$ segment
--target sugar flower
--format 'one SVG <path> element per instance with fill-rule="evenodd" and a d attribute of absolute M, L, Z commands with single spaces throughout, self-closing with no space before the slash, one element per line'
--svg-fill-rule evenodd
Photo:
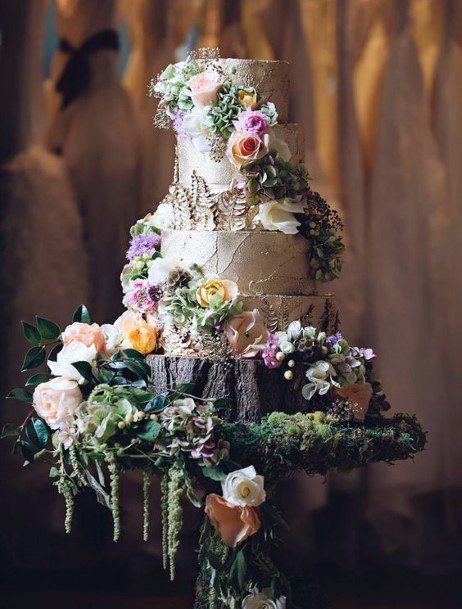
<path fill-rule="evenodd" d="M 258 219 L 265 230 L 277 230 L 287 234 L 297 234 L 300 223 L 295 216 L 296 213 L 302 213 L 304 209 L 303 203 L 298 203 L 286 198 L 281 200 L 274 200 L 260 204 L 259 209 Z"/>
<path fill-rule="evenodd" d="M 305 399 L 309 400 L 317 393 L 324 395 L 329 391 L 332 385 L 339 385 L 333 379 L 337 374 L 331 363 L 320 360 L 310 366 L 310 367 L 306 373 L 309 383 L 302 388 L 302 393 Z"/>
<path fill-rule="evenodd" d="M 55 376 L 62 376 L 80 383 L 84 381 L 83 377 L 72 364 L 74 363 L 84 361 L 94 365 L 97 353 L 97 348 L 93 345 L 87 346 L 82 342 L 74 341 L 64 345 L 63 349 L 58 353 L 56 361 L 48 360 L 48 366 L 51 372 Z"/>
<path fill-rule="evenodd" d="M 196 107 L 204 108 L 216 101 L 218 93 L 223 85 L 220 75 L 216 72 L 212 71 L 205 71 L 195 75 L 189 79 L 188 83 L 191 93 L 191 99 Z"/>
<path fill-rule="evenodd" d="M 116 320 L 115 325 L 123 337 L 122 348 L 132 348 L 145 355 L 149 354 L 155 350 L 157 346 L 157 340 L 158 330 L 156 326 L 145 321 L 140 314 L 132 311 L 126 311 Z"/>
<path fill-rule="evenodd" d="M 271 588 L 265 588 L 260 592 L 256 588 L 242 600 L 242 609 L 286 609 L 286 596 L 279 596 L 278 598 L 274 598 Z"/>
<path fill-rule="evenodd" d="M 174 212 L 173 207 L 170 203 L 164 202 L 165 203 L 160 203 L 150 220 L 150 225 L 159 230 L 166 230 L 174 228 L 175 221 L 174 220 Z"/>
<path fill-rule="evenodd" d="M 209 278 L 200 283 L 196 291 L 197 300 L 200 306 L 206 308 L 210 305 L 212 300 L 229 301 L 233 300 L 238 295 L 238 286 L 234 281 L 228 280 L 222 280 L 217 277 L 209 277 Z"/>
<path fill-rule="evenodd" d="M 261 136 L 254 133 L 242 133 L 238 131 L 234 131 L 228 141 L 226 152 L 227 156 L 230 161 L 237 169 L 241 169 L 242 167 L 251 163 L 265 155 L 268 151 L 268 134 Z"/>
<path fill-rule="evenodd" d="M 155 252 L 158 248 L 160 244 L 160 236 L 154 233 L 148 234 L 140 234 L 136 235 L 131 239 L 130 246 L 127 252 L 126 256 L 129 261 L 133 260 L 133 258 L 140 256 L 144 254 L 151 254 Z"/>
<path fill-rule="evenodd" d="M 136 279 L 131 284 L 130 289 L 123 298 L 123 304 L 128 308 L 133 309 L 143 314 L 153 313 L 157 309 L 158 303 L 163 293 L 159 286 L 155 286 L 145 279 Z"/>
<path fill-rule="evenodd" d="M 336 389 L 336 393 L 341 397 L 351 402 L 354 406 L 354 415 L 356 419 L 363 420 L 365 415 L 367 412 L 373 392 L 371 384 L 367 382 L 357 383 L 348 385 L 348 386 Z"/>
<path fill-rule="evenodd" d="M 89 347 L 93 345 L 97 351 L 104 351 L 106 347 L 104 333 L 101 327 L 97 323 L 90 324 L 78 322 L 75 322 L 68 326 L 67 326 L 61 336 L 64 345 L 68 345 L 74 342 L 80 342 Z"/>
<path fill-rule="evenodd" d="M 35 389 L 33 396 L 33 405 L 37 413 L 48 425 L 52 430 L 63 429 L 67 429 L 73 421 L 75 412 L 82 401 L 82 394 L 76 381 L 68 378 L 58 377 L 38 385 Z"/>
<path fill-rule="evenodd" d="M 260 505 L 265 501 L 266 497 L 264 486 L 264 478 L 257 474 L 254 466 L 249 467 L 234 471 L 228 474 L 222 484 L 223 497 L 230 505 L 245 506 L 251 506 L 256 507 Z"/>
<path fill-rule="evenodd" d="M 179 264 L 176 259 L 166 258 L 159 258 L 161 257 L 155 259 L 149 269 L 148 275 L 148 279 L 151 285 L 156 285 L 165 283 L 167 281 L 169 274 L 177 268 Z"/>
<path fill-rule="evenodd" d="M 242 133 L 252 133 L 261 136 L 265 134 L 269 125 L 269 118 L 260 111 L 249 108 L 240 113 L 237 118 L 233 123 L 236 130 Z"/>
<path fill-rule="evenodd" d="M 192 141 L 198 151 L 204 153 L 209 152 L 211 148 L 209 140 L 212 134 L 210 123 L 208 116 L 208 108 L 196 107 L 186 114 L 182 124 L 182 130 Z"/>
<path fill-rule="evenodd" d="M 224 543 L 231 547 L 235 547 L 257 532 L 261 526 L 261 522 L 257 510 L 249 506 L 239 506 L 233 505 L 228 502 L 222 497 L 216 494 L 209 494 L 206 499 L 206 511 L 211 523 L 218 531 Z"/>
<path fill-rule="evenodd" d="M 267 368 L 272 369 L 278 368 L 282 365 L 282 361 L 280 361 L 276 358 L 276 354 L 280 349 L 279 345 L 279 341 L 275 335 L 270 335 L 270 337 L 264 348 L 262 352 L 262 358 Z"/>
<path fill-rule="evenodd" d="M 230 318 L 225 325 L 225 333 L 234 354 L 247 358 L 255 357 L 263 349 L 269 338 L 269 333 L 258 310 L 254 309 L 253 311 L 244 311 Z"/>

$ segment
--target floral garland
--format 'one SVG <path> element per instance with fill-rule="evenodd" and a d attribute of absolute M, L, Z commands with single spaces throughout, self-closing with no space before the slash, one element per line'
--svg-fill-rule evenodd
<path fill-rule="evenodd" d="M 308 185 L 309 176 L 305 166 L 290 164 L 291 153 L 285 141 L 276 137 L 273 127 L 278 123 L 278 113 L 273 103 L 263 99 L 256 88 L 235 85 L 232 71 L 226 73 L 217 61 L 219 54 L 211 52 L 204 59 L 200 53 L 191 55 L 185 61 L 169 65 L 151 84 L 151 94 L 160 100 L 154 123 L 165 128 L 171 124 L 179 139 L 189 139 L 201 153 L 211 153 L 213 160 L 220 161 L 224 153 L 237 172 L 230 188 L 244 192 L 248 206 L 259 206 L 254 222 L 265 230 L 277 230 L 289 234 L 301 233 L 313 242 L 311 257 L 312 275 L 318 281 L 328 281 L 339 275 L 342 267 L 342 256 L 344 248 L 341 237 L 342 225 L 339 217 Z"/>

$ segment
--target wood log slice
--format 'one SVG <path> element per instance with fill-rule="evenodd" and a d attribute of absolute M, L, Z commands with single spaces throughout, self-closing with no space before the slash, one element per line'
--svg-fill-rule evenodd
<path fill-rule="evenodd" d="M 150 355 L 147 360 L 152 369 L 151 381 L 154 391 L 161 393 L 182 383 L 195 383 L 194 396 L 206 398 L 218 398 L 229 397 L 233 403 L 229 413 L 221 413 L 223 418 L 230 421 L 258 422 L 264 414 L 274 411 L 283 411 L 289 413 L 308 410 L 308 402 L 302 397 L 301 388 L 307 382 L 304 369 L 300 367 L 294 368 L 294 378 L 289 381 L 284 378 L 284 368 L 269 370 L 262 361 L 239 358 L 232 358 L 224 360 L 213 360 L 190 356 L 178 356 Z"/>

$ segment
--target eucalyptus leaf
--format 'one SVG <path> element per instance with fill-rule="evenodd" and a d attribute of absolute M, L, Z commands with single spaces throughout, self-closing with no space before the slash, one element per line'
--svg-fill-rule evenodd
<path fill-rule="evenodd" d="M 26 354 L 22 366 L 21 371 L 25 371 L 39 367 L 44 361 L 46 356 L 45 347 L 41 346 L 35 346 L 30 349 Z"/>
<path fill-rule="evenodd" d="M 24 321 L 21 321 L 23 333 L 26 339 L 31 345 L 35 346 L 39 345 L 41 341 L 41 337 L 40 333 L 36 327 L 29 323 Z"/>
<path fill-rule="evenodd" d="M 210 467 L 203 467 L 201 470 L 204 476 L 212 480 L 220 482 L 226 478 L 226 474 L 222 471 L 216 468 Z"/>
<path fill-rule="evenodd" d="M 55 340 L 61 335 L 61 331 L 60 327 L 54 322 L 45 318 L 40 317 L 36 316 L 37 323 L 37 327 L 40 334 L 43 339 L 48 340 Z"/>
<path fill-rule="evenodd" d="M 9 424 L 5 424 L 2 430 L 0 437 L 1 439 L 9 437 L 14 437 L 19 435 L 21 431 L 20 427 Z"/>
<path fill-rule="evenodd" d="M 148 413 L 158 413 L 162 411 L 166 406 L 166 399 L 167 395 L 165 392 L 164 394 L 160 394 L 148 401 L 144 407 L 144 411 Z"/>
<path fill-rule="evenodd" d="M 140 431 L 137 432 L 137 437 L 144 441 L 151 442 L 155 441 L 159 435 L 162 428 L 161 424 L 159 422 L 152 420 L 148 420 L 142 425 Z"/>

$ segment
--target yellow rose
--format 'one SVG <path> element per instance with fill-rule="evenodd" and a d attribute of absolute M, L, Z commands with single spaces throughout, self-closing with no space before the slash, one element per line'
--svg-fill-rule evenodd
<path fill-rule="evenodd" d="M 199 285 L 196 291 L 197 300 L 201 307 L 206 308 L 209 306 L 210 298 L 216 295 L 219 295 L 223 301 L 230 301 L 237 295 L 238 291 L 237 285 L 235 282 L 227 280 L 221 280 L 217 278 L 210 278 Z"/>
<path fill-rule="evenodd" d="M 238 91 L 237 96 L 239 104 L 247 108 L 256 109 L 258 102 L 257 95 L 256 91 L 252 93 L 242 89 Z"/>
<path fill-rule="evenodd" d="M 137 327 L 132 329 L 128 334 L 128 339 L 135 350 L 139 351 L 141 354 L 146 355 L 154 351 L 157 345 L 157 328 L 146 323 L 147 322 L 143 322 Z"/>

